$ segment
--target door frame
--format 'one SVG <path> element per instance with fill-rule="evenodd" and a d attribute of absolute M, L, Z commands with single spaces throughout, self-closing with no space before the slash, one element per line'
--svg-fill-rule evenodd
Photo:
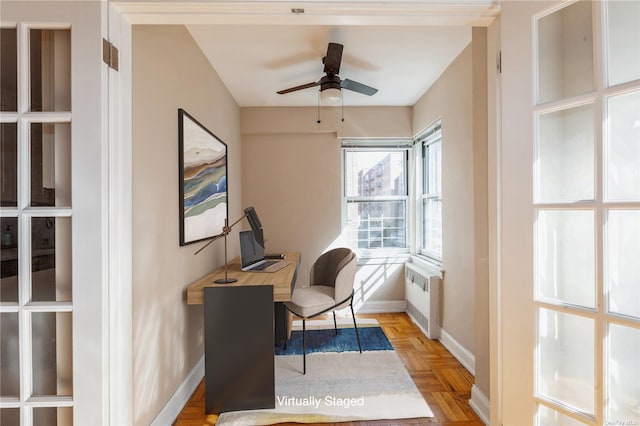
<path fill-rule="evenodd" d="M 111 306 L 109 324 L 110 357 L 109 366 L 110 385 L 109 392 L 109 411 L 112 424 L 133 424 L 133 346 L 131 285 L 132 281 L 131 201 L 132 185 L 132 155 L 131 150 L 132 116 L 132 25 L 177 25 L 200 24 L 249 25 L 297 25 L 306 24 L 329 25 L 393 25 L 404 26 L 453 25 L 488 26 L 500 13 L 501 6 L 494 0 L 440 2 L 429 0 L 413 2 L 401 2 L 392 5 L 366 1 L 351 1 L 336 3 L 329 1 L 306 1 L 305 8 L 309 13 L 304 16 L 292 14 L 289 6 L 272 0 L 257 0 L 251 3 L 220 1 L 198 1 L 187 4 L 176 2 L 159 2 L 151 3 L 140 0 L 120 1 L 109 0 L 108 23 L 110 40 L 119 50 L 120 70 L 109 78 L 109 111 L 110 115 L 109 150 L 110 179 L 108 192 L 111 205 L 119 208 L 110 210 L 109 233 L 111 266 L 109 291 Z M 501 399 L 500 386 L 495 385 L 500 372 L 500 345 L 501 310 L 498 259 L 500 242 L 497 237 L 501 224 L 496 220 L 500 212 L 500 142 L 490 148 L 489 155 L 498 169 L 496 173 L 489 176 L 490 210 L 489 238 L 490 244 L 489 268 L 490 272 L 490 300 L 487 309 L 491 309 L 490 333 L 491 371 L 491 418 L 500 412 L 492 407 Z M 489 119 L 500 123 L 499 96 L 495 96 L 493 105 L 489 105 Z M 489 415 L 489 400 L 479 392 L 479 405 L 485 409 L 485 421 Z M 498 123 L 494 129 L 498 142 L 500 137 L 500 127 Z M 490 70 L 495 70 L 493 62 L 489 61 Z M 496 41 L 499 46 L 499 24 Z M 496 84 L 499 93 L 500 80 Z"/>

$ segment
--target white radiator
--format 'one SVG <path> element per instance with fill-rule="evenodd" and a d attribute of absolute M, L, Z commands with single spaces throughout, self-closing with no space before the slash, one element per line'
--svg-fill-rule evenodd
<path fill-rule="evenodd" d="M 405 295 L 407 303 L 407 313 L 417 325 L 421 327 L 429 339 L 436 339 L 440 337 L 439 306 L 439 296 L 441 280 L 439 276 L 428 272 L 411 263 L 405 263 Z"/>

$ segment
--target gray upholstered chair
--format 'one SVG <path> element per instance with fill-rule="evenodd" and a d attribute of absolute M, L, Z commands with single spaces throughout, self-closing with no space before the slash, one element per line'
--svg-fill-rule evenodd
<path fill-rule="evenodd" d="M 333 311 L 334 324 L 337 336 L 338 331 L 335 311 L 349 304 L 353 318 L 356 335 L 360 352 L 362 352 L 353 306 L 354 283 L 357 259 L 355 253 L 347 248 L 337 248 L 328 251 L 321 255 L 312 266 L 310 274 L 310 283 L 308 287 L 294 288 L 291 301 L 284 303 L 288 310 L 302 319 L 303 329 L 303 374 L 306 374 L 306 344 L 305 340 L 306 328 L 306 320 L 328 312 Z"/>

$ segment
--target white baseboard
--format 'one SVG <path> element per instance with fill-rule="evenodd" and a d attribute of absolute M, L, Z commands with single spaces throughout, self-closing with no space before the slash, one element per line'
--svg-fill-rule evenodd
<path fill-rule="evenodd" d="M 469 404 L 471 407 L 478 415 L 485 425 L 490 425 L 490 402 L 486 395 L 474 384 L 471 389 L 471 399 L 469 400 Z"/>
<path fill-rule="evenodd" d="M 458 342 L 450 335 L 446 331 L 445 329 L 441 328 L 439 340 L 452 355 L 475 377 L 475 356 Z"/>
<path fill-rule="evenodd" d="M 365 314 L 380 313 L 385 313 L 406 312 L 406 301 L 402 300 L 398 300 L 396 301 L 365 301 L 361 306 L 357 308 L 357 313 Z"/>
<path fill-rule="evenodd" d="M 204 376 L 204 354 L 202 357 L 194 367 L 183 382 L 178 388 L 160 411 L 151 424 L 151 426 L 162 426 L 171 425 L 175 420 L 203 378 Z"/>

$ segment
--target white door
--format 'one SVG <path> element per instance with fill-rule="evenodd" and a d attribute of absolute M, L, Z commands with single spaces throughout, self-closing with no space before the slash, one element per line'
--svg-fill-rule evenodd
<path fill-rule="evenodd" d="M 104 72 L 101 56 L 103 2 L 32 2 L 3 0 L 0 5 L 1 33 L 0 169 L 1 173 L 0 200 L 2 239 L 2 275 L 0 283 L 0 423 L 5 426 L 101 424 L 105 414 L 104 341 L 105 225 L 105 140 L 103 136 Z"/>
<path fill-rule="evenodd" d="M 640 425 L 640 1 L 503 2 L 502 17 L 503 122 L 501 239 L 502 381 L 502 425 Z"/>

